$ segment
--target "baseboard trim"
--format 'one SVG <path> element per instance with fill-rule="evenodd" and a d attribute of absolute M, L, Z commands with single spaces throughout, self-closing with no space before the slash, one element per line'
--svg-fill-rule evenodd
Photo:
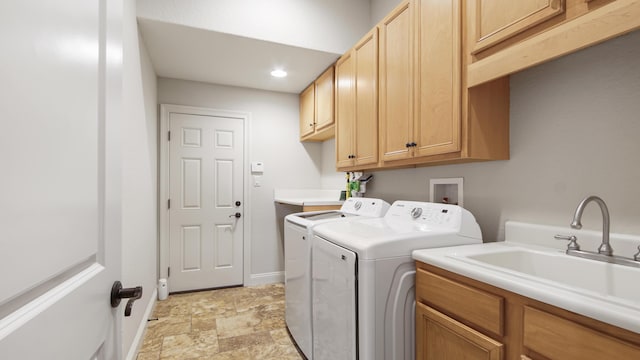
<path fill-rule="evenodd" d="M 284 272 L 282 271 L 273 272 L 256 274 L 250 274 L 250 280 L 249 284 L 244 285 L 246 286 L 254 286 L 271 284 L 278 283 L 283 283 L 285 279 Z"/>
<path fill-rule="evenodd" d="M 144 337 L 146 330 L 146 326 L 149 318 L 154 308 L 155 304 L 157 300 L 157 289 L 154 289 L 149 302 L 146 307 L 144 315 L 140 324 L 138 330 L 127 355 L 125 360 L 135 360 L 138 352 L 142 345 Z"/>

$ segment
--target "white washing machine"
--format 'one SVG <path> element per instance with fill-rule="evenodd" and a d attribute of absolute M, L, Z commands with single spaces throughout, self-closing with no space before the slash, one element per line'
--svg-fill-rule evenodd
<path fill-rule="evenodd" d="M 411 257 L 412 251 L 417 249 L 482 243 L 481 231 L 473 215 L 468 211 L 458 206 L 423 202 L 395 201 L 383 218 L 359 219 L 353 221 L 320 224 L 314 227 L 312 263 L 313 335 L 313 360 L 346 359 L 415 360 L 415 263 Z"/>
<path fill-rule="evenodd" d="M 311 293 L 311 248 L 312 228 L 318 224 L 337 221 L 350 221 L 358 219 L 384 216 L 390 205 L 383 200 L 368 198 L 349 198 L 343 204 L 340 210 L 305 212 L 291 214 L 285 217 L 284 253 L 285 257 L 285 276 L 286 322 L 290 332 L 296 343 L 308 359 L 312 359 L 312 326 Z"/>

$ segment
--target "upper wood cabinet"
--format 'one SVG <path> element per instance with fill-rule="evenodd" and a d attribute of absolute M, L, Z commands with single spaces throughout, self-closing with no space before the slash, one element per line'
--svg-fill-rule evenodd
<path fill-rule="evenodd" d="M 334 68 L 332 65 L 300 94 L 300 137 L 301 141 L 323 141 L 334 136 Z"/>
<path fill-rule="evenodd" d="M 635 0 L 523 0 L 519 1 L 501 0 L 466 1 L 466 41 L 468 45 L 464 54 L 467 59 L 467 71 L 466 86 L 470 88 L 492 81 L 602 42 L 640 28 L 640 4 Z"/>
<path fill-rule="evenodd" d="M 378 26 L 380 39 L 379 66 L 379 108 L 381 161 L 387 161 L 405 159 L 412 157 L 412 149 L 410 145 L 414 137 L 414 51 L 414 1 L 404 1 L 382 20 Z"/>
<path fill-rule="evenodd" d="M 315 93 L 316 97 L 315 131 L 318 132 L 330 126 L 334 125 L 334 67 L 331 66 L 315 81 L 316 87 Z"/>
<path fill-rule="evenodd" d="M 419 157 L 457 152 L 461 150 L 462 99 L 461 80 L 462 67 L 461 18 L 460 1 L 421 0 L 417 2 L 418 27 L 416 32 L 417 42 L 415 119 L 413 143 L 414 156 Z"/>
<path fill-rule="evenodd" d="M 336 167 L 341 170 L 356 170 L 360 167 L 367 165 L 376 165 L 378 161 L 378 113 L 377 109 L 378 99 L 378 37 L 377 28 L 374 28 L 336 63 L 336 122 L 337 126 L 336 137 Z"/>
<path fill-rule="evenodd" d="M 479 0 L 468 2 L 468 27 L 470 34 L 470 47 L 471 53 L 476 53 L 491 46 L 561 14 L 565 12 L 565 0 Z"/>
<path fill-rule="evenodd" d="M 315 116 L 315 83 L 311 83 L 300 95 L 300 135 L 301 139 L 313 134 L 314 130 Z"/>
<path fill-rule="evenodd" d="M 380 32 L 380 134 L 381 162 L 383 167 L 411 165 L 423 165 L 484 160 L 508 159 L 509 144 L 508 123 L 508 108 L 509 98 L 508 79 L 502 79 L 472 93 L 464 87 L 463 69 L 462 14 L 461 1 L 413 0 L 402 3 L 379 24 Z"/>

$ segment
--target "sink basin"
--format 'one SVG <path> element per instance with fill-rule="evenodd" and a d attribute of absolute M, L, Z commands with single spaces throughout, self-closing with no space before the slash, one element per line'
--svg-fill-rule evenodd
<path fill-rule="evenodd" d="M 555 226 L 531 224 L 507 221 L 505 225 L 505 241 L 471 245 L 416 250 L 412 254 L 413 258 L 424 263 L 530 298 L 640 334 L 640 268 L 608 263 L 566 255 L 566 242 L 560 242 L 554 239 L 555 234 L 576 234 L 583 249 L 597 249 L 602 237 L 601 232 L 586 230 L 577 231 Z M 640 236 L 611 233 L 617 254 L 634 254 L 640 244 Z"/>
<path fill-rule="evenodd" d="M 489 252 L 478 254 L 470 254 L 464 257 L 469 260 L 475 261 L 501 269 L 528 275 L 533 279 L 542 279 L 564 284 L 579 291 L 584 290 L 640 304 L 640 288 L 636 285 L 640 275 L 640 269 L 574 257 L 558 252 L 545 252 L 524 248 L 518 248 L 513 250 Z"/>

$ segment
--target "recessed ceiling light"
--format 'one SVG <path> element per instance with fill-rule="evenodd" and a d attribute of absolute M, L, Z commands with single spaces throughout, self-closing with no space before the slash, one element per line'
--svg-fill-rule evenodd
<path fill-rule="evenodd" d="M 275 77 L 282 78 L 287 76 L 287 72 L 281 69 L 276 69 L 270 72 L 271 76 Z"/>

